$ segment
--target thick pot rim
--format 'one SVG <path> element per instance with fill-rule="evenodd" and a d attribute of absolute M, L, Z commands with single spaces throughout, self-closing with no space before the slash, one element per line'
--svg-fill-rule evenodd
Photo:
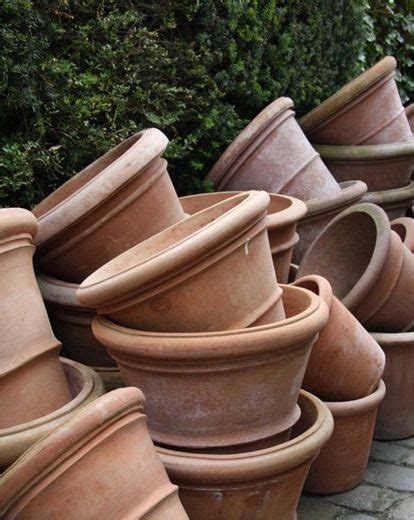
<path fill-rule="evenodd" d="M 379 405 L 385 396 L 386 388 L 384 381 L 381 379 L 375 391 L 367 396 L 354 400 L 348 401 L 324 402 L 331 412 L 334 418 L 337 417 L 346 417 L 365 413 L 373 409 Z"/>
<path fill-rule="evenodd" d="M 321 145 L 315 144 L 313 145 L 319 153 L 324 161 L 350 163 L 350 162 L 363 163 L 373 162 L 374 163 L 384 161 L 394 160 L 398 161 L 405 158 L 409 159 L 414 157 L 414 139 L 412 138 L 408 141 L 382 144 L 368 145 Z"/>
<path fill-rule="evenodd" d="M 29 235 L 32 241 L 34 239 L 38 231 L 38 223 L 36 218 L 30 211 L 23 208 L 13 207 L 9 208 L 0 208 L 0 239 L 2 242 L 10 238 L 14 239 L 21 238 L 25 235 Z"/>
<path fill-rule="evenodd" d="M 376 191 L 368 192 L 363 196 L 363 202 L 370 203 L 387 207 L 389 205 L 395 203 L 402 203 L 405 201 L 414 200 L 414 181 L 410 180 L 409 184 L 403 187 L 389 190 Z"/>
<path fill-rule="evenodd" d="M 334 298 L 332 288 L 330 284 L 327 279 L 322 276 L 318 275 L 306 275 L 294 280 L 291 285 L 311 290 L 307 288 L 307 282 L 309 282 L 317 285 L 318 289 L 318 296 L 320 296 L 327 305 L 330 311 L 332 304 Z"/>
<path fill-rule="evenodd" d="M 348 206 L 351 203 L 357 201 L 367 193 L 368 186 L 363 181 L 357 180 L 353 180 L 351 181 L 345 181 L 338 183 L 341 190 L 339 194 L 335 193 L 325 197 L 321 197 L 310 199 L 306 201 L 307 209 L 308 209 L 307 213 L 301 221 L 305 223 L 308 218 L 312 218 L 316 215 L 327 213 L 342 207 Z"/>
<path fill-rule="evenodd" d="M 396 333 L 376 332 L 369 332 L 372 336 L 377 342 L 381 347 L 394 347 L 408 346 L 406 347 L 414 346 L 414 332 L 400 332 Z"/>

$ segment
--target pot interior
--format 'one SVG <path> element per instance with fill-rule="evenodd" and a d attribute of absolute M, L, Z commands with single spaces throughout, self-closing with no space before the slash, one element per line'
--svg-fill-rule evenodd
<path fill-rule="evenodd" d="M 311 304 L 311 299 L 310 295 L 301 290 L 294 286 L 281 285 L 282 289 L 283 289 L 282 300 L 285 311 L 286 319 L 294 317 L 307 310 Z"/>
<path fill-rule="evenodd" d="M 85 386 L 85 381 L 82 373 L 66 363 L 62 363 L 63 370 L 66 378 L 68 382 L 70 391 L 73 398 L 77 396 Z"/>
<path fill-rule="evenodd" d="M 402 242 L 404 243 L 406 239 L 407 234 L 407 230 L 405 226 L 402 223 L 398 222 L 394 222 L 396 223 L 391 223 L 391 227 L 393 231 L 394 231 L 398 234 L 401 239 Z"/>

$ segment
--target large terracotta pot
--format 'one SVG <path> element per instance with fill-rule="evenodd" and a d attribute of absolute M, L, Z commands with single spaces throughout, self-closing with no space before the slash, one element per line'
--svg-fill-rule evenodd
<path fill-rule="evenodd" d="M 328 318 L 327 306 L 319 297 L 307 290 L 283 285 L 283 300 L 287 316 L 285 320 L 265 325 L 229 331 L 186 334 L 146 332 L 121 327 L 99 316 L 93 321 L 93 331 L 96 337 L 116 360 L 126 384 L 141 388 L 146 396 L 150 432 L 155 441 L 173 446 L 204 448 L 241 444 L 272 436 L 289 429 L 297 420 L 300 413 L 296 403 L 312 345 Z"/>
<path fill-rule="evenodd" d="M 253 324 L 270 323 L 284 318 L 281 290 L 277 283 L 267 235 L 265 215 L 270 198 L 265 192 L 247 192 L 228 199 L 190 217 L 129 250 L 101 268 L 83 282 L 77 292 L 77 297 L 82 304 L 97 309 L 97 313 L 106 315 L 119 325 L 146 330 L 176 332 L 193 332 L 244 328 Z"/>
<path fill-rule="evenodd" d="M 403 242 L 410 251 L 414 253 L 414 219 L 409 217 L 403 217 L 396 219 L 391 222 L 391 227 L 400 237 Z"/>
<path fill-rule="evenodd" d="M 387 214 L 389 219 L 392 220 L 404 216 L 411 207 L 414 200 L 414 182 L 412 181 L 405 187 L 396 189 L 372 192 L 367 193 L 363 196 L 362 201 L 372 203 L 382 207 Z"/>
<path fill-rule="evenodd" d="M 369 191 L 378 191 L 399 188 L 406 186 L 410 179 L 414 164 L 414 138 L 407 142 L 378 145 L 348 146 L 338 146 L 320 145 L 316 147 L 325 163 L 338 182 L 353 180 L 360 180 L 366 183 Z"/>
<path fill-rule="evenodd" d="M 296 198 L 275 194 L 269 194 L 270 198 L 270 203 L 267 209 L 267 228 L 271 251 L 277 279 L 279 283 L 287 283 L 290 261 L 291 261 L 293 249 L 299 240 L 299 236 L 296 232 L 297 221 L 305 216 L 307 209 L 305 203 Z M 179 198 L 185 212 L 191 215 L 229 198 L 240 192 L 214 192 L 188 196 Z"/>
<path fill-rule="evenodd" d="M 373 333 L 372 335 L 385 352 L 386 360 L 386 365 L 384 373 L 384 380 L 387 388 L 387 392 L 384 400 L 379 407 L 374 438 L 380 439 L 399 439 L 414 436 L 414 332 L 407 333 Z"/>
<path fill-rule="evenodd" d="M 281 193 L 305 200 L 340 192 L 339 187 L 317 153 L 308 141 L 294 118 L 292 99 L 282 97 L 270 104 L 241 132 L 220 157 L 207 176 L 207 180 L 212 181 L 217 190 L 239 190 L 260 189 L 272 193 Z"/>
<path fill-rule="evenodd" d="M 210 454 L 179 451 L 171 448 L 156 447 L 172 481 L 178 485 L 180 498 L 191 520 L 240 520 L 244 519 L 265 520 L 275 519 L 292 520 L 296 519 L 296 509 L 304 482 L 311 462 L 332 434 L 333 424 L 330 412 L 322 402 L 307 392 L 301 391 L 299 402 L 302 414 L 294 433 L 294 438 L 284 444 L 272 445 L 264 448 L 244 450 L 231 454 Z"/>
<path fill-rule="evenodd" d="M 188 518 L 178 498 L 177 487 L 171 484 L 149 436 L 143 411 L 144 399 L 142 392 L 133 388 L 113 390 L 85 407 L 32 447 L 0 477 L 0 518 L 11 520 L 16 518 L 82 520 L 142 518 L 154 520 L 175 520 Z"/>
<path fill-rule="evenodd" d="M 35 240 L 38 247 L 37 262 L 43 271 L 65 281 L 79 283 L 101 266 L 122 252 L 184 218 L 184 214 L 168 174 L 166 161 L 160 157 L 169 141 L 158 129 L 149 129 L 134 135 L 124 141 L 76 175 L 41 202 L 33 211 L 39 222 L 39 232 Z"/>
<path fill-rule="evenodd" d="M 340 183 L 341 192 L 330 196 L 312 199 L 306 202 L 307 209 L 307 213 L 298 223 L 297 229 L 300 238 L 294 249 L 293 256 L 293 261 L 299 263 L 311 243 L 334 217 L 345 209 L 361 201 L 367 190 L 366 184 L 361 181 L 349 181 Z"/>
<path fill-rule="evenodd" d="M 0 428 L 7 428 L 45 415 L 62 406 L 70 400 L 70 391 L 59 358 L 60 343 L 54 337 L 36 280 L 33 269 L 32 258 L 35 249 L 33 241 L 37 228 L 37 221 L 29 211 L 17 208 L 0 209 L 0 286 L 1 290 L 0 317 L 1 342 L 0 347 Z"/>
<path fill-rule="evenodd" d="M 325 402 L 334 417 L 334 426 L 333 435 L 321 450 L 319 455 L 312 464 L 304 488 L 308 492 L 322 495 L 343 492 L 355 487 L 363 480 L 367 467 L 378 408 L 385 395 L 385 385 L 382 380 L 375 392 L 366 397 L 357 400 L 340 402 Z"/>
<path fill-rule="evenodd" d="M 343 87 L 310 112 L 300 119 L 299 123 L 311 142 L 320 144 L 345 145 L 380 144 L 401 142 L 410 139 L 411 132 L 404 109 L 402 105 L 395 79 L 396 60 L 392 56 L 387 56 Z"/>
<path fill-rule="evenodd" d="M 371 394 L 377 387 L 384 370 L 385 360 L 384 353 L 376 342 L 357 320 L 333 294 L 332 289 L 328 281 L 319 275 L 309 275 L 296 280 L 293 285 L 310 290 L 321 297 L 329 307 L 329 321 L 321 331 L 317 340 L 313 346 L 303 381 L 303 388 L 313 393 L 325 401 L 343 401 L 357 399 Z"/>
<path fill-rule="evenodd" d="M 0 470 L 10 465 L 24 452 L 30 448 L 33 444 L 67 420 L 70 415 L 76 412 L 82 407 L 102 395 L 105 391 L 102 380 L 99 375 L 89 368 L 83 365 L 67 359 L 61 358 L 63 368 L 71 393 L 72 399 L 62 407 L 40 418 L 23 423 L 13 427 L 0 430 Z"/>
<path fill-rule="evenodd" d="M 412 133 L 414 133 L 414 103 L 411 104 L 405 108 L 406 116 L 408 120 Z"/>
<path fill-rule="evenodd" d="M 334 294 L 355 316 L 368 330 L 388 332 L 409 331 L 414 323 L 414 292 L 407 289 L 414 286 L 414 257 L 395 232 L 391 230 L 387 216 L 381 208 L 372 204 L 358 204 L 344 211 L 332 220 L 310 246 L 299 265 L 298 277 L 309 274 L 318 274 L 325 277 L 331 284 Z"/>

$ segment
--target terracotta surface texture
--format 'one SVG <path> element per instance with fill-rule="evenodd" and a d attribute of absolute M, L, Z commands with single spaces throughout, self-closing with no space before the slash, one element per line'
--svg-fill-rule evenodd
<path fill-rule="evenodd" d="M 411 104 L 405 108 L 406 116 L 408 120 L 412 133 L 414 133 L 414 103 Z"/>
<path fill-rule="evenodd" d="M 414 182 L 410 181 L 405 187 L 391 190 L 368 192 L 362 197 L 362 201 L 372 203 L 382 207 L 387 214 L 389 219 L 392 220 L 404 216 L 409 209 L 411 209 L 414 199 Z"/>
<path fill-rule="evenodd" d="M 414 219 L 410 217 L 402 217 L 391 221 L 391 227 L 400 237 L 403 242 L 410 251 L 414 253 Z"/>

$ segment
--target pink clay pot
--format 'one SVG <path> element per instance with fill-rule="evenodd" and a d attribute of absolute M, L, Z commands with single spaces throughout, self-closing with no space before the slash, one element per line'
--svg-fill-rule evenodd
<path fill-rule="evenodd" d="M 217 190 L 234 191 L 256 189 L 293 196 L 305 201 L 312 198 L 325 196 L 340 192 L 340 188 L 316 152 L 308 141 L 294 118 L 292 99 L 282 97 L 276 100 L 259 113 L 229 146 L 215 164 L 207 176 L 207 180 L 212 181 Z"/>
<path fill-rule="evenodd" d="M 300 119 L 299 123 L 307 136 L 312 143 L 335 145 L 354 145 L 396 143 L 409 140 L 411 136 L 411 130 L 399 94 L 395 79 L 396 61 L 392 56 L 387 56 L 343 87 L 310 112 Z"/>
<path fill-rule="evenodd" d="M 43 271 L 65 281 L 79 283 L 105 263 L 140 242 L 183 219 L 184 214 L 167 171 L 167 163 L 161 156 L 168 144 L 168 138 L 158 130 L 153 128 L 136 134 L 122 142 L 72 178 L 41 202 L 33 211 L 39 222 L 39 232 L 36 238 L 38 248 L 37 263 Z"/>
<path fill-rule="evenodd" d="M 397 233 L 407 248 L 412 252 L 414 252 L 414 219 L 409 217 L 403 217 L 396 219 L 391 222 L 391 229 Z"/>
<path fill-rule="evenodd" d="M 412 133 L 414 134 L 414 102 L 407 107 L 405 109 L 406 116 L 408 120 L 410 127 Z"/>
<path fill-rule="evenodd" d="M 270 198 L 265 192 L 246 192 L 228 199 L 190 217 L 129 250 L 101 268 L 83 282 L 77 292 L 77 296 L 82 305 L 97 309 L 98 314 L 106 315 L 115 322 L 126 327 L 163 332 L 193 332 L 244 328 L 251 325 L 278 321 L 285 318 L 281 296 L 281 290 L 277 283 L 267 235 L 266 211 Z"/>
<path fill-rule="evenodd" d="M 368 202 L 380 206 L 387 214 L 390 221 L 403 216 L 410 210 L 414 200 L 414 182 L 410 181 L 408 185 L 401 188 L 389 190 L 368 192 L 362 198 L 361 202 Z"/>

